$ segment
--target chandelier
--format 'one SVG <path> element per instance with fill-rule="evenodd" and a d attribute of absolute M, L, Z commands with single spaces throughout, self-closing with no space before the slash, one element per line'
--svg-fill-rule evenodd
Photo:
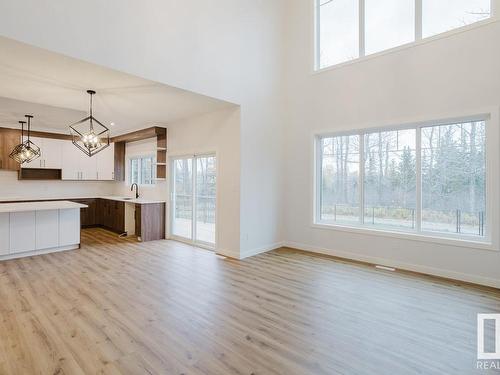
<path fill-rule="evenodd" d="M 72 138 L 72 143 L 89 157 L 93 156 L 104 149 L 109 146 L 110 140 L 109 133 L 109 129 L 105 126 L 93 116 L 93 96 L 97 93 L 92 90 L 87 90 L 87 92 L 90 96 L 90 105 L 89 116 L 81 120 L 70 126 L 70 130 Z"/>
<path fill-rule="evenodd" d="M 25 121 L 18 121 L 21 125 L 21 143 L 14 147 L 14 148 L 10 154 L 9 157 L 13 159 L 17 162 L 21 164 L 28 163 L 36 159 L 41 156 L 41 152 L 39 147 L 30 140 L 31 124 L 32 115 L 24 115 L 27 119 L 28 127 L 27 141 L 24 141 L 24 127 Z"/>

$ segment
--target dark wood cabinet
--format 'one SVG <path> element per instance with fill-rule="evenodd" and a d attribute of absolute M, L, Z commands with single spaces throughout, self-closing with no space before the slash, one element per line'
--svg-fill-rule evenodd
<path fill-rule="evenodd" d="M 9 156 L 15 146 L 19 144 L 21 140 L 20 133 L 19 131 L 12 129 L 0 129 L 0 170 L 8 170 L 17 171 L 20 169 L 20 165 L 12 159 Z"/>
<path fill-rule="evenodd" d="M 97 224 L 106 228 L 112 231 L 120 234 L 125 232 L 125 203 L 106 199 L 98 199 L 97 202 L 97 213 L 96 211 Z"/>
<path fill-rule="evenodd" d="M 81 225 L 83 228 L 96 226 L 98 225 L 97 214 L 97 199 L 91 198 L 87 199 L 79 199 L 73 200 L 74 202 L 84 204 L 88 206 L 87 208 L 81 208 Z"/>
<path fill-rule="evenodd" d="M 152 204 L 144 204 L 142 205 L 136 204 L 135 209 L 135 234 L 144 242 L 156 240 L 165 239 L 165 203 L 156 203 Z"/>

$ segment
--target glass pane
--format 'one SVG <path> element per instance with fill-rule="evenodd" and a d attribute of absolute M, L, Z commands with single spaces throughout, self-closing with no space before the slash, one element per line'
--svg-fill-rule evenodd
<path fill-rule="evenodd" d="M 142 158 L 141 161 L 141 184 L 145 184 L 148 185 L 153 183 L 153 170 L 154 164 L 153 159 L 152 157 L 148 157 L 146 158 Z"/>
<path fill-rule="evenodd" d="M 423 0 L 422 7 L 423 5 L 423 30 L 423 37 L 428 37 L 489 18 L 491 14 L 491 0 Z"/>
<path fill-rule="evenodd" d="M 422 199 L 423 203 L 422 220 L 422 229 L 428 231 L 484 236 L 486 214 L 485 209 L 486 193 L 485 154 L 486 150 L 485 135 L 485 121 L 447 125 L 422 128 Z"/>
<path fill-rule="evenodd" d="M 212 156 L 208 157 L 201 157 L 197 158 L 196 185 L 196 240 L 211 244 L 215 244 L 216 195 L 216 158 Z"/>
<path fill-rule="evenodd" d="M 174 235 L 190 239 L 192 239 L 192 218 L 193 214 L 192 210 L 193 204 L 192 168 L 193 164 L 193 159 L 179 159 L 174 161 L 174 191 L 173 218 L 172 231 Z"/>
<path fill-rule="evenodd" d="M 130 180 L 131 184 L 134 183 L 139 183 L 139 170 L 138 172 L 139 166 L 138 159 L 131 159 L 130 176 Z"/>
<path fill-rule="evenodd" d="M 365 201 L 364 221 L 366 225 L 375 226 L 379 228 L 404 229 L 415 228 L 416 200 L 416 129 L 370 133 L 365 135 L 364 157 L 365 185 L 364 191 Z"/>
<path fill-rule="evenodd" d="M 405 44 L 415 40 L 415 7 L 414 0 L 365 0 L 366 7 L 365 16 L 365 44 L 366 54 L 371 54 Z"/>
<path fill-rule="evenodd" d="M 353 135 L 351 136 L 341 136 L 329 138 L 325 138 L 321 140 L 322 154 L 321 177 L 321 205 L 320 220 L 324 222 L 351 223 L 359 223 L 359 192 L 358 188 L 359 170 L 359 135 Z"/>
<path fill-rule="evenodd" d="M 354 59 L 359 57 L 359 9 L 357 0 L 321 0 L 319 7 L 319 62 L 320 68 L 322 68 Z"/>

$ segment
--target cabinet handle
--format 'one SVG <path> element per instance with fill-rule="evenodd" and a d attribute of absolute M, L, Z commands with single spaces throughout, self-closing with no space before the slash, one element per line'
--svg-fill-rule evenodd
<path fill-rule="evenodd" d="M 4 160 L 0 159 L 0 169 L 2 169 L 3 165 L 3 161 Z"/>

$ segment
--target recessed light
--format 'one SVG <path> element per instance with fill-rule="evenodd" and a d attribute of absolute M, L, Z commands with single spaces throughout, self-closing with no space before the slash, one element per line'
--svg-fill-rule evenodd
<path fill-rule="evenodd" d="M 112 122 L 111 121 L 110 126 L 114 126 L 115 124 L 116 123 Z"/>

